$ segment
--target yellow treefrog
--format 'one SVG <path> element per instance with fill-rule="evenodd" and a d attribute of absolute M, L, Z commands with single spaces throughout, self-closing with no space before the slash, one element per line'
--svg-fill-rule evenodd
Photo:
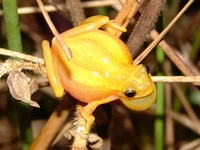
<path fill-rule="evenodd" d="M 72 58 L 68 60 L 59 44 L 55 38 L 53 38 L 51 48 L 50 47 L 49 42 L 44 40 L 42 43 L 47 74 L 50 84 L 54 92 L 57 97 L 62 97 L 65 92 L 66 91 L 78 100 L 87 104 L 81 111 L 81 115 L 87 121 L 85 132 L 89 133 L 91 127 L 95 119 L 92 114 L 97 106 L 119 99 L 121 100 L 124 105 L 133 110 L 143 110 L 149 108 L 154 102 L 156 98 L 156 89 L 148 71 L 144 65 L 133 65 L 132 57 L 126 45 L 118 38 L 111 33 L 109 29 L 114 28 L 124 32 L 126 29 L 116 25 L 106 16 L 93 16 L 84 21 L 78 26 L 62 33 L 60 36 L 68 46 L 72 52 Z"/>

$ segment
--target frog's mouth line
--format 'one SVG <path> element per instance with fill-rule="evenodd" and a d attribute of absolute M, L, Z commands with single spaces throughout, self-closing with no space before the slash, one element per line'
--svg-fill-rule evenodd
<path fill-rule="evenodd" d="M 154 87 L 154 89 L 151 94 L 148 95 L 144 97 L 138 98 L 133 98 L 133 100 L 121 99 L 122 103 L 127 107 L 132 110 L 137 110 L 139 111 L 144 110 L 148 108 L 155 102 L 156 98 L 156 87 Z"/>

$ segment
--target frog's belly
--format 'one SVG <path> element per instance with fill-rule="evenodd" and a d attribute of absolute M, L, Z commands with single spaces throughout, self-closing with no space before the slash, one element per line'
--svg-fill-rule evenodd
<path fill-rule="evenodd" d="M 75 82 L 71 80 L 68 80 L 68 85 L 66 86 L 65 87 L 68 93 L 69 93 L 75 98 L 83 102 L 88 103 L 95 101 L 101 100 L 107 98 L 107 97 L 116 95 L 116 91 L 112 90 L 112 88 L 108 89 L 110 88 L 99 86 L 93 86 L 83 85 L 85 84 Z"/>
<path fill-rule="evenodd" d="M 113 73 L 112 76 L 105 69 L 104 72 L 106 73 L 99 73 L 87 70 L 83 69 L 85 68 L 80 68 L 76 66 L 70 65 L 63 67 L 63 66 L 60 61 L 58 64 L 58 68 L 61 82 L 66 91 L 70 94 L 75 98 L 83 102 L 88 103 L 94 101 L 101 100 L 105 98 L 110 96 L 117 95 L 117 92 L 119 92 L 120 87 L 119 81 L 116 81 L 113 77 Z"/>

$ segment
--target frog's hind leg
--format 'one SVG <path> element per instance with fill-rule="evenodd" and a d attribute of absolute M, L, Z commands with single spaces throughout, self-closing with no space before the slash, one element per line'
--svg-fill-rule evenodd
<path fill-rule="evenodd" d="M 57 68 L 54 68 L 58 65 L 54 64 L 57 62 L 57 57 L 55 56 L 53 56 L 51 48 L 50 50 L 49 42 L 45 40 L 42 43 L 42 44 L 44 59 L 46 67 L 46 73 L 50 84 L 52 89 L 54 92 L 57 98 L 58 97 L 62 97 L 64 94 L 64 89 L 60 81 L 58 73 Z"/>
<path fill-rule="evenodd" d="M 80 111 L 82 118 L 84 118 L 86 122 L 85 129 L 85 134 L 88 134 L 89 133 L 93 123 L 94 123 L 95 118 L 92 114 L 97 107 L 102 104 L 108 103 L 117 99 L 119 99 L 115 96 L 111 96 L 107 98 L 102 100 L 94 101 L 90 103 L 89 103 L 84 107 L 80 110 Z"/>

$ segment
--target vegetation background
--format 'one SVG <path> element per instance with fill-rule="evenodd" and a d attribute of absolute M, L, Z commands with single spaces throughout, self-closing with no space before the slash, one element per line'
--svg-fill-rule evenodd
<path fill-rule="evenodd" d="M 158 94 L 157 103 L 147 110 L 139 112 L 129 110 L 118 102 L 104 105 L 98 108 L 95 112 L 96 121 L 93 130 L 104 140 L 103 145 L 105 150 L 109 149 L 118 150 L 148 150 L 152 149 L 157 150 L 164 149 L 168 150 L 179 149 L 200 149 L 200 140 L 199 136 L 200 132 L 199 123 L 200 91 L 191 83 L 158 83 Z M 14 100 L 10 94 L 6 80 L 7 76 L 3 76 L 0 80 L 0 149 L 5 150 L 16 150 L 27 149 L 51 115 L 61 101 L 55 98 L 47 83 L 47 79 L 38 75 L 36 75 L 29 71 L 24 72 L 30 77 L 36 77 L 37 81 L 40 85 L 40 89 L 32 95 L 32 99 L 39 104 L 41 108 L 35 108 L 18 101 Z M 164 39 L 179 55 L 190 69 L 194 72 L 196 76 L 199 76 L 200 59 L 200 1 L 196 0 L 171 28 Z M 21 37 L 23 53 L 43 58 L 41 43 L 44 39 L 51 41 L 53 36 L 41 13 L 35 9 L 36 12 L 29 11 L 38 6 L 35 0 L 17 1 L 17 6 L 19 9 L 19 26 L 21 33 Z M 182 72 L 174 65 L 158 46 L 141 62 L 150 66 L 152 76 L 183 76 Z M 65 7 L 65 0 L 53 1 L 44 1 L 45 5 L 51 5 L 56 6 L 57 11 L 48 12 L 59 33 L 63 32 L 73 27 L 70 13 Z M 100 3 L 94 6 L 92 1 L 82 1 L 82 6 L 84 6 L 84 12 L 86 17 L 100 14 L 109 16 L 111 18 L 115 18 L 119 10 L 120 6 L 118 3 L 109 1 L 107 5 L 102 5 L 105 1 L 96 1 Z M 167 0 L 161 16 L 157 20 L 156 30 L 160 31 L 166 27 L 167 25 L 185 5 L 189 1 L 185 0 Z M 6 27 L 5 22 L 2 4 L 0 0 L 0 48 L 8 48 Z M 69 149 L 72 141 L 62 137 L 47 149 L 53 150 L 56 149 Z M 74 108 L 75 100 L 68 95 L 70 101 L 67 106 L 69 117 L 65 120 L 65 124 L 69 125 L 73 119 L 75 110 Z M 134 21 L 127 27 L 128 31 L 122 35 L 121 39 L 126 42 L 134 25 Z M 145 49 L 152 40 L 149 36 L 141 49 Z M 2 63 L 10 57 L 2 55 L 0 57 Z M 135 17 L 136 21 L 139 16 L 138 14 Z M 46 139 L 51 138 L 46 135 Z M 55 121 L 54 124 L 60 124 Z"/>

